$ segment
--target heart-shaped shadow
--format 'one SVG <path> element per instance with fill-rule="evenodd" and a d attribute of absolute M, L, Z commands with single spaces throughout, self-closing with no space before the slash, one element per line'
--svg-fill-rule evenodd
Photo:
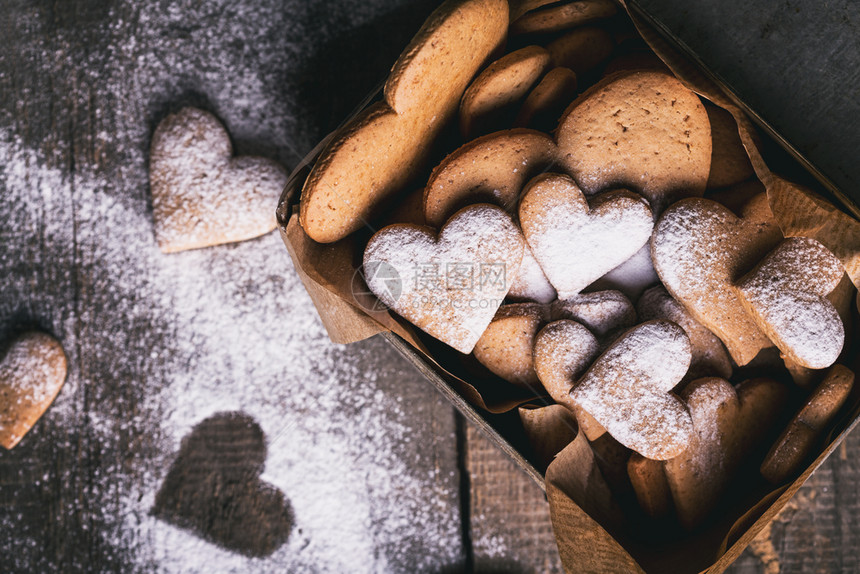
<path fill-rule="evenodd" d="M 157 495 L 151 512 L 156 517 L 172 524 L 192 531 L 207 540 L 230 550 L 252 557 L 264 557 L 270 555 L 288 539 L 293 523 L 292 509 L 283 492 L 259 479 L 267 456 L 264 432 L 253 418 L 241 412 L 216 413 L 198 424 L 183 440 L 179 453 Z"/>

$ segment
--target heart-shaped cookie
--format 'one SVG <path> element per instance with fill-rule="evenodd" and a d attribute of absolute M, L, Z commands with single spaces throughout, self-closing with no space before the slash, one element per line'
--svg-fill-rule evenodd
<path fill-rule="evenodd" d="M 549 324 L 540 331 L 535 339 L 533 357 L 536 374 L 546 390 L 556 402 L 567 407 L 575 414 L 580 428 L 591 441 L 599 438 L 606 431 L 589 414 L 581 409 L 570 397 L 570 391 L 578 378 L 590 365 L 599 352 L 599 343 L 592 333 L 581 324 L 571 320 L 560 320 Z"/>
<path fill-rule="evenodd" d="M 651 243 L 652 259 L 656 270 L 664 285 L 674 298 L 681 302 L 693 317 L 721 339 L 737 365 L 745 365 L 763 349 L 773 345 L 744 309 L 733 283 L 754 266 L 782 238 L 778 227 L 772 220 L 740 218 L 719 203 L 702 198 L 688 198 L 675 203 L 662 216 L 655 227 Z"/>
<path fill-rule="evenodd" d="M 758 326 L 780 350 L 785 355 L 795 363 L 811 369 L 822 369 L 834 364 L 842 349 L 845 335 L 843 323 L 836 309 L 827 297 L 839 284 L 845 272 L 841 263 L 830 251 L 814 239 L 803 237 L 792 237 L 786 239 L 738 282 L 737 289 L 742 304 Z"/>
<path fill-rule="evenodd" d="M 548 320 L 548 310 L 544 305 L 533 303 L 519 303 L 501 306 L 492 321 L 476 344 L 474 351 L 475 358 L 491 371 L 509 382 L 531 389 L 539 385 L 539 379 L 535 372 L 533 357 L 534 341 L 539 330 Z"/>
<path fill-rule="evenodd" d="M 690 339 L 692 354 L 691 364 L 685 379 L 690 380 L 706 376 L 730 377 L 732 372 L 731 361 L 721 341 L 712 333 L 690 315 L 682 305 L 678 302 L 661 286 L 655 286 L 644 292 L 637 304 L 637 311 L 639 319 L 643 321 L 658 319 L 662 319 L 674 322 L 683 328 Z"/>
<path fill-rule="evenodd" d="M 67 371 L 67 361 L 62 347 L 58 341 L 46 334 L 37 332 L 30 332 L 22 335 L 13 342 L 0 362 L 0 444 L 9 450 L 16 445 L 44 413 L 52 403 L 65 382 Z"/>
<path fill-rule="evenodd" d="M 684 330 L 676 324 L 666 321 L 650 321 L 634 327 L 620 337 L 600 355 L 571 391 L 571 398 L 622 444 L 650 459 L 665 460 L 678 455 L 689 445 L 693 431 L 692 421 L 684 403 L 671 391 L 681 380 L 687 371 L 691 358 L 690 342 Z"/>
<path fill-rule="evenodd" d="M 588 201 L 573 180 L 565 174 L 544 173 L 529 182 L 524 192 L 519 209 L 520 222 L 527 242 L 539 264 L 561 298 L 571 298 L 594 281 L 632 256 L 648 241 L 653 227 L 652 214 L 647 202 L 638 195 L 622 190 L 603 193 Z"/>
<path fill-rule="evenodd" d="M 223 126 L 213 115 L 195 108 L 185 108 L 166 117 L 158 126 L 153 136 L 150 153 L 150 180 L 156 241 L 161 251 L 169 253 L 250 239 L 272 231 L 277 224 L 271 208 L 283 190 L 288 174 L 278 163 L 264 158 L 244 156 L 233 158 L 230 138 Z"/>
<path fill-rule="evenodd" d="M 265 437 L 262 430 L 255 420 L 244 413 L 229 412 L 216 414 L 199 423 L 183 441 L 179 452 L 155 498 L 153 515 L 172 524 L 192 531 L 211 542 L 251 557 L 267 557 L 287 541 L 293 525 L 293 517 L 289 502 L 281 491 L 272 485 L 260 480 L 267 456 Z"/>
<path fill-rule="evenodd" d="M 688 448 L 678 456 L 664 463 L 665 473 L 680 523 L 686 528 L 694 528 L 713 509 L 735 472 L 747 455 L 756 449 L 777 421 L 788 394 L 784 385 L 770 379 L 753 379 L 740 384 L 736 389 L 726 380 L 719 378 L 703 378 L 692 382 L 680 393 L 692 416 L 694 432 Z"/>
<path fill-rule="evenodd" d="M 656 215 L 678 197 L 702 195 L 708 180 L 712 148 L 708 116 L 700 99 L 671 74 L 658 71 L 621 72 L 604 79 L 583 94 L 570 106 L 561 120 L 556 134 L 561 163 L 588 195 L 612 188 L 625 187 L 640 193 L 647 198 Z"/>
<path fill-rule="evenodd" d="M 422 170 L 438 134 L 456 114 L 461 97 L 469 83 L 488 57 L 504 43 L 509 20 L 508 3 L 504 0 L 446 0 L 428 19 L 395 63 L 384 89 L 384 100 L 366 109 L 339 132 L 323 151 L 304 184 L 300 205 L 300 224 L 309 237 L 318 242 L 327 243 L 339 240 L 360 228 L 374 214 L 381 203 L 403 189 L 404 184 Z"/>
<path fill-rule="evenodd" d="M 371 238 L 364 252 L 364 270 L 368 287 L 387 306 L 426 332 L 465 354 L 470 353 L 502 303 L 519 268 L 524 248 L 522 235 L 507 213 L 498 207 L 486 204 L 476 204 L 462 209 L 443 226 L 437 238 L 431 228 L 398 223 L 382 229 Z"/>

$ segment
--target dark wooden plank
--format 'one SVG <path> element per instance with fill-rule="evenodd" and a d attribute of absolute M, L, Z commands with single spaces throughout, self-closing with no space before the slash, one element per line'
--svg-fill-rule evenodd
<path fill-rule="evenodd" d="M 190 103 L 215 112 L 227 126 L 240 153 L 259 153 L 292 166 L 382 78 L 432 4 L 385 1 L 326 5 L 297 2 L 78 2 L 7 2 L 0 14 L 0 30 L 6 43 L 0 59 L 0 344 L 31 325 L 51 332 L 63 342 L 70 359 L 70 377 L 55 405 L 14 451 L 0 452 L 0 551 L 2 571 L 295 571 L 360 569 L 411 572 L 461 568 L 464 561 L 453 409 L 385 342 L 377 339 L 346 348 L 330 345 L 275 233 L 247 243 L 163 257 L 153 243 L 146 154 L 154 126 L 168 111 Z M 182 494 L 183 504 L 155 501 L 162 486 L 168 494 Z M 366 58 L 345 57 L 352 50 L 371 54 Z M 282 505 L 290 518 L 266 510 Z"/>

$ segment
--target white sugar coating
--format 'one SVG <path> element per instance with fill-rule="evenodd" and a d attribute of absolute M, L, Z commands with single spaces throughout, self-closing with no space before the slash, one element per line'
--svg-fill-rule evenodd
<path fill-rule="evenodd" d="M 646 243 L 630 258 L 605 274 L 591 285 L 590 289 L 609 290 L 617 290 L 622 292 L 632 301 L 637 300 L 645 289 L 660 282 L 652 264 L 650 244 Z"/>
<path fill-rule="evenodd" d="M 587 293 L 583 293 L 567 299 L 561 299 L 553 303 L 552 308 L 553 319 L 571 319 L 582 324 L 598 337 L 603 337 L 613 331 L 632 327 L 636 320 L 636 312 L 633 305 L 627 297 L 619 291 L 609 290 Z"/>
<path fill-rule="evenodd" d="M 520 219 L 525 237 L 541 267 L 561 298 L 574 296 L 594 281 L 632 256 L 648 241 L 653 227 L 652 215 L 646 201 L 640 197 L 625 191 L 612 191 L 601 194 L 588 201 L 569 177 L 555 174 L 545 174 L 530 183 L 520 207 Z"/>
<path fill-rule="evenodd" d="M 561 404 L 571 404 L 569 393 L 578 378 L 591 364 L 599 351 L 599 343 L 592 333 L 584 326 L 572 320 L 560 320 L 549 324 L 540 331 L 535 339 L 534 362 L 538 377 L 546 390 L 555 401 Z"/>
<path fill-rule="evenodd" d="M 710 200 L 695 198 L 681 200 L 670 207 L 657 222 L 651 242 L 652 260 L 662 282 L 673 297 L 680 301 L 695 319 L 704 325 L 722 340 L 735 362 L 741 365 L 748 363 L 762 349 L 773 345 L 744 309 L 732 282 L 749 269 L 780 239 L 779 229 L 774 224 L 746 221 L 738 218 L 725 207 Z"/>
<path fill-rule="evenodd" d="M 150 127 L 119 98 L 121 120 L 109 143 L 120 148 L 129 161 L 106 170 L 80 161 L 73 177 L 67 173 L 66 157 L 47 156 L 30 148 L 14 134 L 0 127 L 0 203 L 12 219 L 0 233 L 0 243 L 25 229 L 38 233 L 40 250 L 24 253 L 0 249 L 0 268 L 16 270 L 22 257 L 41 258 L 39 283 L 13 273 L 0 300 L 3 319 L 28 308 L 53 320 L 51 329 L 69 353 L 69 377 L 60 394 L 34 430 L 49 429 L 62 456 L 93 448 L 104 455 L 97 461 L 61 468 L 49 461 L 39 470 L 22 464 L 19 477 L 46 492 L 62 483 L 60 494 L 86 496 L 67 500 L 55 511 L 74 513 L 85 503 L 102 552 L 121 557 L 126 572 L 247 573 L 434 572 L 442 564 L 459 564 L 462 559 L 457 464 L 433 440 L 416 435 L 416 413 L 433 409 L 432 423 L 446 424 L 451 410 L 443 403 L 416 401 L 407 394 L 392 393 L 383 381 L 410 376 L 411 369 L 392 355 L 390 363 L 373 358 L 391 352 L 381 339 L 346 347 L 331 343 L 278 235 L 273 233 L 249 242 L 165 256 L 157 248 L 147 207 L 147 161 Z M 282 491 L 292 507 L 294 527 L 287 542 L 268 558 L 250 558 L 227 550 L 151 515 L 154 501 L 184 439 L 207 416 L 238 410 L 256 419 L 266 436 L 268 456 L 261 479 Z M 21 529 L 17 512 L 0 515 L 0 554 L 18 570 L 32 570 L 30 548 L 42 548 L 42 540 Z M 244 75 L 221 70 L 218 74 L 227 102 L 238 101 L 250 89 L 249 102 L 266 102 Z M 86 306 L 45 309 L 56 301 L 71 301 L 76 280 L 87 287 Z M 144 444 L 130 455 L 123 447 L 131 441 Z M 152 23 L 154 35 L 166 33 L 165 27 Z M 139 90 L 155 79 L 140 77 Z M 253 121 L 257 104 L 249 104 Z"/>
<path fill-rule="evenodd" d="M 406 225 L 392 225 L 376 233 L 367 245 L 364 255 L 364 268 L 368 287 L 383 303 L 426 332 L 465 354 L 470 353 L 504 300 L 517 273 L 523 256 L 524 242 L 520 232 L 507 213 L 497 207 L 486 204 L 477 204 L 465 208 L 456 213 L 441 230 L 438 241 L 430 229 Z"/>
<path fill-rule="evenodd" d="M 740 281 L 738 290 L 751 315 L 779 349 L 797 363 L 812 369 L 826 368 L 834 363 L 842 350 L 845 336 L 843 323 L 834 306 L 826 297 L 839 283 L 845 271 L 839 260 L 815 239 L 795 237 L 786 239 L 751 272 Z"/>
<path fill-rule="evenodd" d="M 690 379 L 706 376 L 716 376 L 724 378 L 730 378 L 732 371 L 731 362 L 726 350 L 719 338 L 691 316 L 681 304 L 677 301 L 661 286 L 654 286 L 643 293 L 637 304 L 637 312 L 640 320 L 645 321 L 656 319 L 662 319 L 674 322 L 682 327 L 690 338 L 692 354 L 691 363 L 686 378 Z"/>
<path fill-rule="evenodd" d="M 508 297 L 514 299 L 532 301 L 540 303 L 548 303 L 554 300 L 557 295 L 555 290 L 546 277 L 543 271 L 528 246 L 524 244 L 523 258 L 518 271 L 511 286 Z"/>
<path fill-rule="evenodd" d="M 670 392 L 681 380 L 689 366 L 691 355 L 689 339 L 681 327 L 666 321 L 652 321 L 636 326 L 616 340 L 591 366 L 571 392 L 571 397 L 620 443 L 650 459 L 664 460 L 674 457 L 685 449 L 691 439 L 692 425 L 689 413 L 680 399 Z"/>
<path fill-rule="evenodd" d="M 156 238 L 163 252 L 172 252 L 249 239 L 273 230 L 276 225 L 273 208 L 287 180 L 287 171 L 271 159 L 255 157 L 232 157 L 232 148 L 228 134 L 219 121 L 209 113 L 193 108 L 185 108 L 161 121 L 153 136 L 150 160 L 150 177 Z"/>

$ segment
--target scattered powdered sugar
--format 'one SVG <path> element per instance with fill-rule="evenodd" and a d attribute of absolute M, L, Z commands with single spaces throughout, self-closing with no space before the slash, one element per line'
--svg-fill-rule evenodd
<path fill-rule="evenodd" d="M 571 393 L 573 400 L 600 423 L 619 442 L 648 458 L 665 460 L 677 455 L 688 445 L 692 432 L 691 418 L 682 401 L 670 393 L 687 371 L 690 360 L 690 343 L 683 329 L 673 323 L 662 321 L 651 321 L 635 327 L 613 343 L 594 363 L 580 380 Z"/>
<path fill-rule="evenodd" d="M 476 204 L 463 209 L 453 216 L 441 231 L 438 240 L 429 229 L 406 225 L 390 226 L 377 233 L 367 245 L 364 255 L 364 267 L 368 286 L 385 304 L 423 330 L 463 353 L 470 353 L 501 305 L 520 266 L 524 247 L 522 235 L 510 218 L 502 209 L 488 204 Z"/>
<path fill-rule="evenodd" d="M 21 311 L 45 321 L 69 353 L 69 381 L 30 439 L 44 451 L 53 431 L 66 440 L 55 443 L 58 458 L 75 457 L 79 441 L 102 454 L 78 469 L 48 466 L 34 484 L 48 484 L 45 495 L 68 501 L 57 512 L 73 515 L 89 508 L 84 530 L 67 531 L 65 542 L 75 545 L 90 527 L 98 529 L 99 551 L 121 562 L 123 572 L 260 572 L 427 571 L 446 563 L 456 564 L 462 554 L 456 463 L 420 440 L 419 413 L 436 404 L 386 392 L 380 382 L 417 376 L 394 357 L 384 363 L 373 358 L 391 352 L 380 340 L 346 348 L 331 345 L 276 233 L 238 244 L 165 256 L 157 248 L 147 204 L 147 127 L 139 114 L 130 114 L 110 140 L 128 160 L 105 171 L 81 161 L 71 176 L 62 160 L 30 148 L 14 133 L 0 128 L 0 209 L 12 218 L 0 234 L 4 245 L 21 245 L 22 252 L 0 251 L 0 269 L 11 271 L 0 310 L 4 323 Z M 268 455 L 262 479 L 282 491 L 292 506 L 295 524 L 287 543 L 265 560 L 232 553 L 150 515 L 155 496 L 183 440 L 197 424 L 213 414 L 238 410 L 256 419 L 267 437 Z M 0 553 L 20 568 L 56 569 L 37 538 L 29 539 L 20 514 L 0 512 Z M 453 425 L 450 409 L 445 405 L 432 424 Z M 34 234 L 39 243 L 22 241 L 20 233 Z M 31 447 L 25 444 L 6 456 L 19 456 Z M 62 308 L 50 307 L 55 301 L 68 301 Z"/>

